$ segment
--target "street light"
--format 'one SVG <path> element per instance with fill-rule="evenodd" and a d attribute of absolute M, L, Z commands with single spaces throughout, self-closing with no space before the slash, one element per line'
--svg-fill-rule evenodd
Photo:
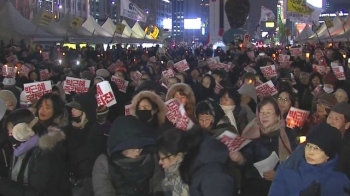
<path fill-rule="evenodd" d="M 62 9 L 62 5 L 59 4 L 58 7 L 60 9 Z"/>

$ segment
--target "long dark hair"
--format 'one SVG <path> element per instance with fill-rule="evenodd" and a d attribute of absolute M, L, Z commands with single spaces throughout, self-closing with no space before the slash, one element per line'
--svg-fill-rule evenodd
<path fill-rule="evenodd" d="M 49 120 L 51 121 L 52 119 L 52 122 L 55 118 L 59 117 L 64 114 L 65 106 L 65 105 L 60 96 L 54 93 L 49 93 L 44 95 L 38 100 L 38 101 L 35 107 L 36 107 L 36 116 L 38 116 L 38 114 L 39 110 L 42 105 L 44 101 L 49 100 L 53 101 L 52 102 L 53 112 L 53 117 Z"/>

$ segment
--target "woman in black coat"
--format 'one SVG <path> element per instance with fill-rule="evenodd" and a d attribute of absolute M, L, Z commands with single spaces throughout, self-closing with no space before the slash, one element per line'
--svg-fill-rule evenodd
<path fill-rule="evenodd" d="M 47 129 L 47 133 L 39 137 L 38 132 L 33 126 L 39 121 L 33 114 L 32 112 L 26 109 L 18 109 L 10 114 L 7 119 L 6 124 L 7 130 L 9 134 L 9 139 L 14 147 L 14 156 L 9 178 L 0 178 L 0 195 L 9 196 L 35 195 L 40 196 L 60 196 L 65 195 L 70 196 L 71 194 L 70 190 L 69 177 L 65 167 L 65 158 L 66 152 L 63 143 L 65 139 L 65 135 L 60 129 L 51 127 Z"/>

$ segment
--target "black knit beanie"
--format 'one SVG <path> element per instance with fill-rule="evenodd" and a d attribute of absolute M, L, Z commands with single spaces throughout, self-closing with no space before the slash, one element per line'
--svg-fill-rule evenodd
<path fill-rule="evenodd" d="M 310 143 L 316 145 L 325 152 L 325 154 L 330 158 L 328 159 L 333 159 L 339 151 L 342 138 L 340 131 L 337 129 L 328 124 L 324 123 L 319 123 L 310 130 L 307 135 L 307 143 Z"/>

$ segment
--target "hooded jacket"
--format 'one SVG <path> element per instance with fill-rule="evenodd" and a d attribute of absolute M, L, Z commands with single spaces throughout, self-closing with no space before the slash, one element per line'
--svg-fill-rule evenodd
<path fill-rule="evenodd" d="M 297 148 L 293 153 L 286 161 L 282 163 L 278 169 L 268 195 L 271 196 L 287 195 L 290 196 L 299 196 L 300 192 L 310 186 L 313 181 L 321 184 L 321 195 L 327 195 L 347 196 L 348 194 L 344 192 L 344 188 L 350 189 L 350 182 L 346 175 L 340 172 L 334 171 L 334 169 L 338 160 L 338 156 L 322 164 L 316 166 L 308 164 L 304 158 L 305 152 L 305 144 Z"/>
<path fill-rule="evenodd" d="M 152 92 L 148 91 L 141 91 L 143 92 L 139 92 L 133 99 L 131 104 L 130 111 L 131 115 L 132 115 L 138 118 L 137 113 L 138 108 L 137 107 L 140 101 L 145 98 L 149 98 L 153 103 L 157 105 L 158 109 L 158 110 L 155 115 L 156 115 L 157 121 L 157 127 L 158 127 L 164 123 L 166 119 L 166 107 L 164 103 L 160 97 L 156 94 Z"/>
<path fill-rule="evenodd" d="M 199 153 L 191 166 L 191 182 L 189 187 L 191 196 L 229 196 L 234 195 L 234 181 L 228 173 L 226 163 L 228 159 L 228 155 L 229 153 L 227 148 L 224 144 L 217 140 L 208 136 L 209 135 L 205 135 L 199 149 Z"/>
<path fill-rule="evenodd" d="M 216 84 L 214 77 L 208 74 L 207 74 L 203 76 L 202 81 L 203 83 L 203 79 L 206 77 L 208 77 L 210 80 L 210 84 L 209 88 L 204 87 L 202 84 L 197 87 L 200 89 L 197 89 L 196 98 L 197 102 L 203 101 L 204 100 L 211 99 L 217 102 L 219 101 L 219 98 L 217 94 L 214 93 Z"/>
<path fill-rule="evenodd" d="M 87 124 L 81 129 L 72 127 L 67 133 L 68 146 L 69 152 L 68 150 L 70 161 L 70 170 L 73 175 L 72 177 L 78 180 L 85 178 L 91 178 L 93 166 L 96 159 L 99 155 L 105 153 L 106 145 L 106 140 L 103 134 L 103 132 L 98 129 L 99 126 L 96 120 L 97 118 L 97 111 L 96 113 L 97 103 L 94 94 L 90 93 L 81 93 L 83 94 L 76 95 L 73 99 L 78 102 L 81 107 L 81 111 L 85 113 L 86 117 L 88 120 Z"/>
<path fill-rule="evenodd" d="M 0 194 L 14 196 L 31 195 L 54 196 L 71 195 L 70 189 L 69 176 L 65 166 L 66 152 L 63 142 L 65 139 L 65 134 L 60 129 L 56 128 L 50 127 L 47 133 L 39 138 L 38 145 L 29 150 L 19 158 L 13 160 L 14 169 L 16 164 L 22 164 L 18 167 L 20 168 L 17 178 L 17 182 L 8 179 L 0 178 Z M 28 181 L 27 185 L 23 184 Z M 25 159 L 28 161 L 22 161 Z M 20 163 L 19 159 L 22 160 Z"/>
<path fill-rule="evenodd" d="M 100 155 L 96 161 L 94 166 L 92 179 L 94 194 L 97 196 L 106 196 L 125 195 L 146 196 L 148 194 L 140 195 L 136 189 L 143 186 L 143 190 L 149 190 L 149 195 L 154 195 L 162 190 L 161 182 L 164 177 L 164 173 L 160 170 L 157 159 L 155 155 L 155 150 L 152 150 L 156 142 L 156 141 L 151 130 L 134 116 L 123 116 L 116 119 L 113 124 L 109 135 L 108 144 L 108 155 Z M 129 149 L 137 149 L 142 147 L 143 151 L 139 158 L 132 159 L 126 157 L 121 154 L 121 151 Z"/>

